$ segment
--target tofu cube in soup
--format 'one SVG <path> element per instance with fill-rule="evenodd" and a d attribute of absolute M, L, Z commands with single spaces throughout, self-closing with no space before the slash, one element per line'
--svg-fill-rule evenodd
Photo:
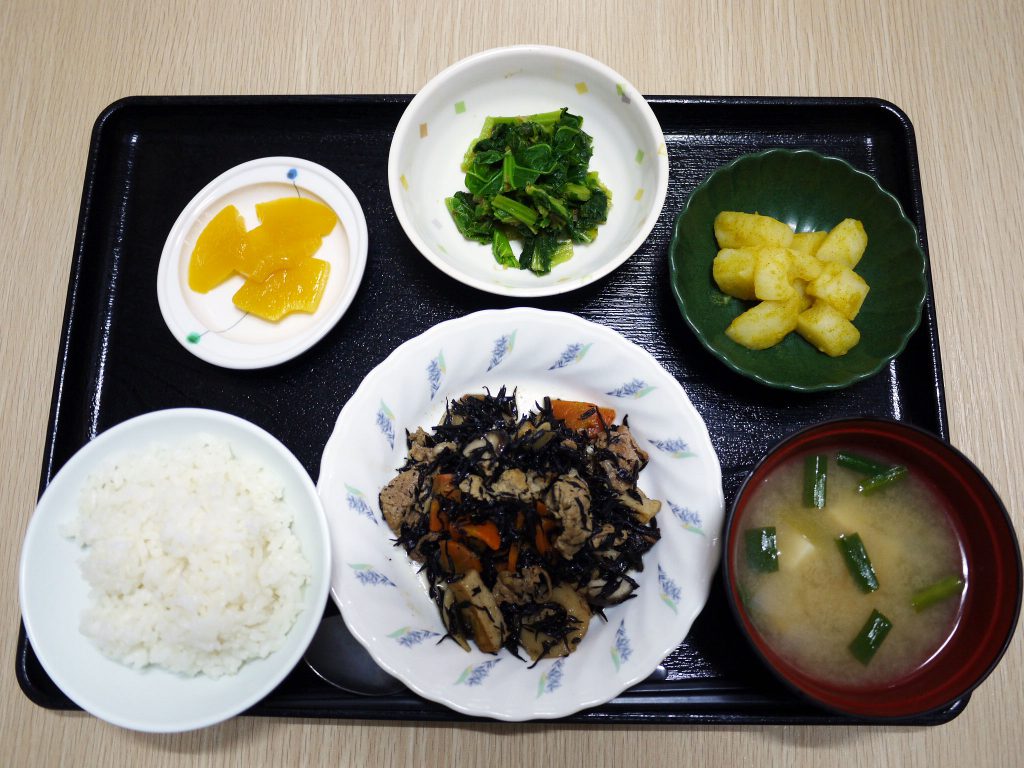
<path fill-rule="evenodd" d="M 799 299 L 795 294 L 792 299 L 787 301 L 763 301 L 735 318 L 726 330 L 726 335 L 735 342 L 749 349 L 757 350 L 769 348 L 781 342 L 785 336 L 796 328 L 799 311 Z"/>
<path fill-rule="evenodd" d="M 818 299 L 811 308 L 799 313 L 796 326 L 797 333 L 819 350 L 832 357 L 838 357 L 845 354 L 860 341 L 860 333 L 856 327 L 828 302 Z"/>
<path fill-rule="evenodd" d="M 816 258 L 825 262 L 834 262 L 853 269 L 862 257 L 868 242 L 868 237 L 862 224 L 859 220 L 847 218 L 834 227 L 823 241 L 815 254 Z"/>
<path fill-rule="evenodd" d="M 794 294 L 794 289 L 792 285 L 793 275 L 793 260 L 788 250 L 780 247 L 763 247 L 757 250 L 757 258 L 754 271 L 754 289 L 755 297 L 762 300 L 779 301 L 786 301 L 792 298 Z"/>
<path fill-rule="evenodd" d="M 713 277 L 720 290 L 727 295 L 744 300 L 755 300 L 754 283 L 754 274 L 757 250 L 749 248 L 734 249 L 726 248 L 719 251 L 713 262 Z"/>
<path fill-rule="evenodd" d="M 768 216 L 730 211 L 722 211 L 716 217 L 714 223 L 715 236 L 720 248 L 735 248 L 769 246 L 789 247 L 795 235 L 788 225 Z"/>

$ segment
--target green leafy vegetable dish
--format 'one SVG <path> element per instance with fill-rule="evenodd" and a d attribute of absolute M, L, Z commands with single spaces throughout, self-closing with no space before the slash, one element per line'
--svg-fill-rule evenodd
<path fill-rule="evenodd" d="M 446 199 L 446 205 L 464 238 L 491 245 L 495 260 L 504 267 L 529 270 L 541 276 L 572 257 L 574 243 L 590 243 L 596 238 L 598 226 L 606 222 L 612 194 L 589 167 L 594 139 L 582 130 L 583 119 L 564 108 L 551 112 L 519 117 L 487 117 L 479 137 L 473 141 L 462 162 L 467 190 Z M 511 240 L 522 240 L 522 249 L 518 258 L 510 245 Z"/>

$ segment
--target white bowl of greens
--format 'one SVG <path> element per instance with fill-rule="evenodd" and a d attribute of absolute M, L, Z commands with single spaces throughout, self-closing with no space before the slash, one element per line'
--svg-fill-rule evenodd
<path fill-rule="evenodd" d="M 600 62 L 578 53 L 553 47 L 531 45 L 492 49 L 461 60 L 436 76 L 414 97 L 397 125 L 389 156 L 388 181 L 395 213 L 413 245 L 434 265 L 460 282 L 491 293 L 512 296 L 545 296 L 580 288 L 612 272 L 641 247 L 661 212 L 667 191 L 668 159 L 662 130 L 650 106 L 626 79 Z"/>

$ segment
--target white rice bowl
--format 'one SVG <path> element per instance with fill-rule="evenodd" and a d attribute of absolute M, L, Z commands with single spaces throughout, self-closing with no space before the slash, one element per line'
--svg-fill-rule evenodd
<path fill-rule="evenodd" d="M 327 600 L 331 569 L 328 529 L 322 505 L 308 473 L 287 448 L 266 431 L 236 416 L 203 409 L 172 409 L 145 414 L 108 429 L 84 445 L 49 482 L 28 525 L 21 556 L 18 587 L 27 638 L 44 671 L 73 703 L 99 718 L 119 726 L 147 732 L 178 732 L 209 726 L 249 710 L 278 686 L 300 661 L 318 626 Z M 228 443 L 240 462 L 256 461 L 277 479 L 265 488 L 282 491 L 291 516 L 291 531 L 308 566 L 308 582 L 296 589 L 282 586 L 295 576 L 269 543 L 269 555 L 259 567 L 237 553 L 256 542 L 277 542 L 281 523 L 259 522 L 251 510 L 240 517 L 246 522 L 232 542 L 218 533 L 199 537 L 183 507 L 170 498 L 158 502 L 175 510 L 174 523 L 161 528 L 163 555 L 150 558 L 147 546 L 150 591 L 160 592 L 160 599 L 179 594 L 181 605 L 169 609 L 173 615 L 208 613 L 194 622 L 161 621 L 140 610 L 140 625 L 150 649 L 143 654 L 135 640 L 130 641 L 118 608 L 108 613 L 115 626 L 86 628 L 96 639 L 81 632 L 82 618 L 92 611 L 108 611 L 81 569 L 93 546 L 83 549 L 83 540 L 94 540 L 95 548 L 137 546 L 139 534 L 123 529 L 102 546 L 96 532 L 117 530 L 117 522 L 89 522 L 90 516 L 78 513 L 83 491 L 91 480 L 109 473 L 112 458 L 140 455 L 153 444 L 180 445 L 204 434 Z M 177 547 L 204 552 L 205 566 L 186 579 L 170 564 Z M 120 579 L 106 571 L 105 556 L 85 568 L 102 591 Z M 256 622 L 244 629 L 241 640 L 230 630 L 209 647 L 195 641 L 237 621 L 244 625 L 252 617 Z M 250 589 L 272 586 L 277 598 L 257 597 Z M 145 603 L 146 590 L 138 590 L 119 599 Z M 264 609 L 275 601 L 286 608 L 273 619 Z M 177 641 L 187 636 L 194 648 L 186 653 Z M 225 569 L 222 555 L 230 550 L 232 567 Z M 278 622 L 291 624 L 281 641 Z M 164 630 L 159 644 L 147 635 Z M 124 514 L 138 502 L 126 500 Z M 206 664 L 205 673 L 191 673 Z M 226 671 L 239 662 L 236 673 Z M 166 668 L 179 664 L 181 672 Z"/>
<path fill-rule="evenodd" d="M 281 480 L 255 459 L 235 457 L 228 442 L 206 434 L 175 445 L 154 444 L 144 451 L 116 458 L 106 469 L 91 475 L 80 496 L 79 512 L 66 531 L 86 549 L 81 572 L 91 588 L 91 600 L 81 617 L 81 631 L 96 643 L 105 655 L 138 669 L 152 664 L 189 676 L 202 673 L 212 677 L 234 673 L 249 659 L 263 658 L 280 648 L 303 604 L 302 589 L 309 579 L 309 565 L 291 528 L 293 515 L 286 502 Z"/>

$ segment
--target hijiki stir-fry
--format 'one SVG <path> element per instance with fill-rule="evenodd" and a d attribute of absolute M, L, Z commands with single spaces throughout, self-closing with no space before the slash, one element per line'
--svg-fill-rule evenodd
<path fill-rule="evenodd" d="M 407 436 L 409 455 L 402 469 L 380 493 L 380 506 L 386 521 L 412 559 L 422 565 L 449 636 L 467 650 L 472 639 L 481 651 L 494 653 L 505 647 L 517 657 L 521 646 L 533 660 L 567 655 L 577 648 L 594 614 L 631 597 L 638 584 L 629 572 L 643 570 L 642 557 L 661 537 L 654 517 L 662 505 L 637 487 L 637 479 L 649 459 L 624 424 L 614 425 L 615 411 L 586 403 L 545 399 L 537 410 L 519 417 L 515 399 L 503 388 L 495 394 L 472 394 L 450 403 L 440 424 L 429 434 L 421 428 Z"/>

